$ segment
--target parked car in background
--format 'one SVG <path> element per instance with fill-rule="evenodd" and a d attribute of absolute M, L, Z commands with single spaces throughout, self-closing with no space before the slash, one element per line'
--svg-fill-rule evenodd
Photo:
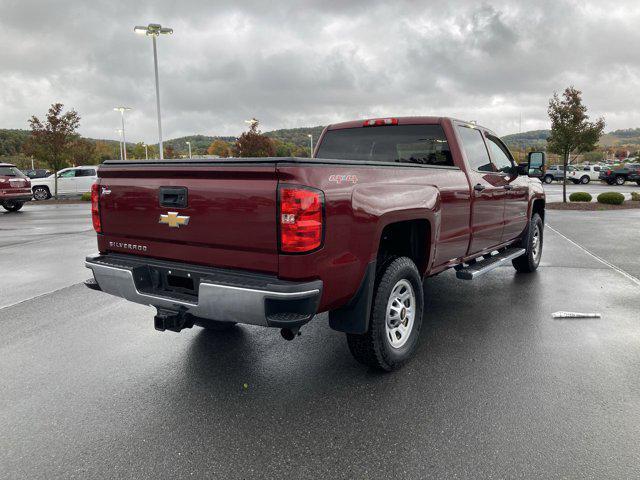
<path fill-rule="evenodd" d="M 20 210 L 23 206 L 25 202 L 30 201 L 32 197 L 30 181 L 18 168 L 11 164 L 5 163 L 0 163 L 0 204 L 6 211 L 13 212 Z"/>
<path fill-rule="evenodd" d="M 544 183 L 550 184 L 554 181 L 563 181 L 565 174 L 563 165 L 550 165 L 546 170 L 543 179 Z M 568 172 L 572 172 L 576 168 L 571 165 L 567 167 Z"/>
<path fill-rule="evenodd" d="M 606 182 L 611 185 L 617 185 L 621 186 L 625 184 L 626 181 L 634 181 L 640 186 L 640 164 L 626 164 L 624 165 L 617 165 L 602 169 L 599 175 L 599 179 Z"/>
<path fill-rule="evenodd" d="M 569 171 L 566 178 L 576 184 L 587 184 L 594 180 L 598 180 L 601 169 L 600 165 L 584 165 Z"/>
<path fill-rule="evenodd" d="M 97 166 L 81 166 L 77 167 L 68 168 L 58 171 L 57 175 L 58 185 L 58 196 L 80 195 L 91 191 L 91 186 L 97 179 Z M 53 174 L 45 178 L 35 179 L 32 182 L 33 197 L 37 200 L 45 200 L 53 196 L 55 189 L 55 177 Z"/>
<path fill-rule="evenodd" d="M 24 174 L 31 179 L 35 179 L 48 177 L 52 172 L 46 169 L 31 169 L 23 171 Z"/>

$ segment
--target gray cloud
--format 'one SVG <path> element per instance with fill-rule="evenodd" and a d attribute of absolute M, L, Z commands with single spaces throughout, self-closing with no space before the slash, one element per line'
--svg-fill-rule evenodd
<path fill-rule="evenodd" d="M 546 105 L 552 93 L 572 84 L 582 89 L 592 116 L 605 116 L 609 128 L 640 126 L 640 58 L 634 53 L 640 43 L 640 6 L 637 1 L 595 2 L 536 0 L 518 2 L 412 1 L 249 1 L 241 2 L 156 0 L 152 2 L 60 0 L 55 2 L 0 0 L 0 106 L 0 127 L 25 128 L 30 114 L 43 114 L 51 103 L 59 100 L 82 114 L 81 133 L 92 137 L 114 138 L 119 119 L 111 107 L 124 104 L 134 107 L 127 120 L 128 140 L 156 141 L 156 133 L 151 41 L 133 34 L 133 25 L 158 22 L 175 28 L 174 36 L 158 39 L 164 136 L 171 137 L 193 133 L 237 135 L 245 126 L 242 120 L 256 115 L 264 129 L 316 125 L 349 119 L 382 115 L 447 115 L 477 120 L 503 134 L 517 131 L 521 113 L 525 129 L 547 128 Z"/>

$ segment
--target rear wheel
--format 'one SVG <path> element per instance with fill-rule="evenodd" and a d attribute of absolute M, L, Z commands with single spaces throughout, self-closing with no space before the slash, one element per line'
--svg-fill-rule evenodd
<path fill-rule="evenodd" d="M 523 273 L 530 273 L 535 271 L 539 265 L 542 252 L 543 242 L 543 223 L 539 214 L 534 213 L 530 221 L 526 236 L 523 240 L 522 247 L 526 250 L 525 254 L 513 260 L 512 263 L 516 271 Z"/>
<path fill-rule="evenodd" d="M 33 188 L 33 195 L 36 200 L 46 200 L 51 197 L 48 187 L 40 186 L 38 187 Z"/>
<path fill-rule="evenodd" d="M 553 176 L 549 175 L 546 175 L 543 180 L 545 184 L 551 184 L 553 181 Z"/>
<path fill-rule="evenodd" d="M 620 176 L 616 176 L 615 180 L 615 184 L 619 186 L 625 185 L 624 184 L 626 180 L 624 176 L 618 175 Z"/>
<path fill-rule="evenodd" d="M 590 177 L 585 175 L 586 176 L 581 177 L 580 182 L 582 184 L 588 184 L 590 181 Z"/>
<path fill-rule="evenodd" d="M 235 328 L 237 322 L 230 322 L 218 321 L 200 318 L 199 318 L 193 323 L 207 330 L 216 331 L 226 331 Z"/>
<path fill-rule="evenodd" d="M 423 295 L 421 278 L 413 261 L 406 257 L 391 258 L 377 274 L 368 331 L 363 335 L 347 334 L 347 343 L 352 354 L 357 361 L 373 368 L 390 371 L 399 367 L 411 358 L 417 347 L 422 320 L 423 304 Z"/>
<path fill-rule="evenodd" d="M 2 205 L 4 209 L 10 212 L 14 212 L 18 211 L 23 207 L 24 203 L 25 202 L 9 201 L 5 201 Z"/>

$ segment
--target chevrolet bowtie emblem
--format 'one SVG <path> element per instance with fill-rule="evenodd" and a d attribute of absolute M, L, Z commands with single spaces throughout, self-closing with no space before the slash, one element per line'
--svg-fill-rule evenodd
<path fill-rule="evenodd" d="M 167 212 L 167 214 L 161 214 L 160 216 L 159 223 L 166 224 L 170 227 L 175 228 L 179 228 L 180 226 L 184 226 L 188 225 L 190 217 L 188 216 L 182 216 L 177 213 L 179 212 Z"/>

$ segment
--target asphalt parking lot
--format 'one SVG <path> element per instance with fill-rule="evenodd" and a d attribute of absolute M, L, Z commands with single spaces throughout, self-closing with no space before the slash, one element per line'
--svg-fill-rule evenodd
<path fill-rule="evenodd" d="M 329 329 L 324 314 L 316 318 L 293 343 L 282 340 L 277 330 L 241 326 L 230 333 L 208 333 L 196 327 L 178 334 L 153 331 L 152 309 L 89 290 L 79 284 L 90 272 L 83 267 L 84 256 L 96 249 L 87 205 L 45 206 L 32 203 L 19 214 L 0 214 L 0 359 L 0 464 L 3 478 L 463 478 L 636 478 L 640 469 L 640 313 L 640 257 L 638 253 L 639 211 L 591 212 L 548 211 L 542 267 L 533 275 L 517 275 L 509 265 L 473 282 L 458 281 L 450 271 L 425 281 L 426 320 L 417 357 L 400 372 L 381 374 L 365 370 L 352 359 L 342 335 Z M 602 319 L 552 320 L 551 313 L 560 310 L 601 312 Z"/>

